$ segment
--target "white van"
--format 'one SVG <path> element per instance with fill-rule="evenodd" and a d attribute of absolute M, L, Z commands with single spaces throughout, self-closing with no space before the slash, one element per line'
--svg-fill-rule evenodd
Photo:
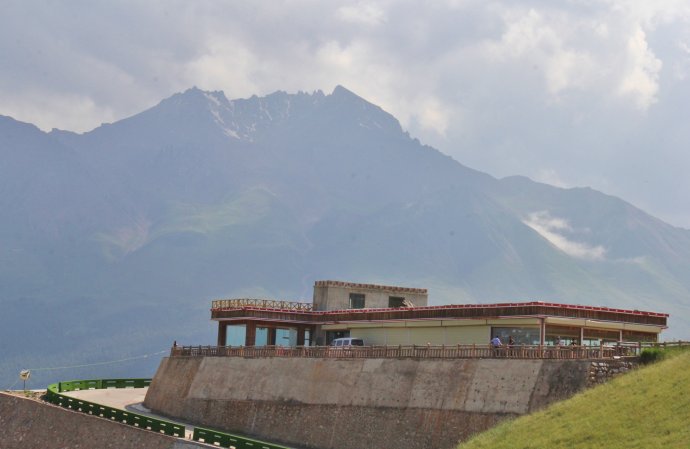
<path fill-rule="evenodd" d="M 339 338 L 335 339 L 331 342 L 331 346 L 337 347 L 354 346 L 364 346 L 363 340 L 359 338 L 352 338 L 348 337 L 346 338 Z"/>

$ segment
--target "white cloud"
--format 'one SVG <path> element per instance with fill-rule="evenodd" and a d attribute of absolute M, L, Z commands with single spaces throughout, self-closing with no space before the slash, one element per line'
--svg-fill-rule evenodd
<path fill-rule="evenodd" d="M 425 128 L 433 130 L 441 136 L 445 136 L 451 112 L 445 107 L 441 101 L 433 97 L 426 97 L 421 103 L 419 110 L 419 118 L 421 125 Z"/>
<path fill-rule="evenodd" d="M 625 74 L 620 84 L 619 93 L 625 96 L 632 96 L 638 108 L 644 110 L 657 101 L 656 95 L 659 89 L 659 74 L 662 68 L 662 61 L 658 59 L 650 49 L 647 43 L 644 31 L 639 26 L 628 40 L 627 50 L 628 60 L 628 66 Z"/>
<path fill-rule="evenodd" d="M 549 168 L 546 168 L 539 170 L 534 178 L 535 181 L 543 183 L 552 185 L 557 187 L 564 188 L 572 187 L 560 177 L 556 170 Z"/>
<path fill-rule="evenodd" d="M 612 15 L 608 10 L 589 16 L 580 16 L 546 8 L 541 12 L 534 9 L 508 8 L 501 15 L 505 27 L 500 39 L 486 42 L 485 48 L 490 61 L 498 62 L 510 71 L 510 66 L 531 65 L 535 72 L 543 79 L 544 87 L 554 100 L 560 100 L 561 92 L 573 89 L 581 91 L 585 95 L 603 95 L 609 97 L 613 95 L 630 98 L 637 109 L 644 110 L 654 103 L 659 89 L 659 74 L 663 65 L 648 45 L 646 34 L 640 23 L 629 16 Z M 648 15 L 642 15 L 649 21 Z"/>
<path fill-rule="evenodd" d="M 109 123 L 120 118 L 117 113 L 105 104 L 97 104 L 91 97 L 75 93 L 38 90 L 31 92 L 23 92 L 21 96 L 14 94 L 7 94 L 3 100 L 3 107 L 13 109 L 16 118 L 33 124 L 45 130 L 49 130 L 54 127 L 79 132 L 87 131 L 104 123 Z"/>
<path fill-rule="evenodd" d="M 685 80 L 690 72 L 690 45 L 683 41 L 678 41 L 677 47 L 681 55 L 678 61 L 675 62 L 673 67 L 674 71 L 675 78 L 679 81 Z"/>
<path fill-rule="evenodd" d="M 522 222 L 537 232 L 557 248 L 570 256 L 581 259 L 590 260 L 604 260 L 606 253 L 606 249 L 600 245 L 592 246 L 585 243 L 573 241 L 563 234 L 574 231 L 568 221 L 562 218 L 552 217 L 548 211 L 539 211 L 531 214 Z"/>
<path fill-rule="evenodd" d="M 340 7 L 337 11 L 337 15 L 344 21 L 349 22 L 360 23 L 368 25 L 379 25 L 385 21 L 385 13 L 379 6 L 370 2 L 358 2 L 358 3 Z"/>
<path fill-rule="evenodd" d="M 228 37 L 209 40 L 205 49 L 196 59 L 190 61 L 184 66 L 183 75 L 188 81 L 189 85 L 195 85 L 208 90 L 214 90 L 221 86 L 226 86 L 231 88 L 229 92 L 255 92 L 259 89 L 253 76 L 258 63 L 256 55 L 243 45 L 243 43 Z"/>
<path fill-rule="evenodd" d="M 278 90 L 329 91 L 339 83 L 393 114 L 411 134 L 449 154 L 465 164 L 499 177 L 520 174 L 559 185 L 590 185 L 652 208 L 652 212 L 690 227 L 690 218 L 679 213 L 690 191 L 690 180 L 681 169 L 690 165 L 690 154 L 685 149 L 690 133 L 686 123 L 690 101 L 689 73 L 690 1 L 606 0 L 598 2 L 510 2 L 466 0 L 427 3 L 379 1 L 327 2 L 300 0 L 285 2 L 153 2 L 79 2 L 72 4 L 9 1 L 0 15 L 0 50 L 4 64 L 0 76 L 0 112 L 48 129 L 55 127 L 80 131 L 139 112 L 171 94 L 195 85 L 208 90 L 224 90 L 229 98 L 263 95 Z"/>

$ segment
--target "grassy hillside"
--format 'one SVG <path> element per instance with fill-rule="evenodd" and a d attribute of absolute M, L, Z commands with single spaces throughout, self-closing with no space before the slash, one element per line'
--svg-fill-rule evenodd
<path fill-rule="evenodd" d="M 587 448 L 625 449 L 636 448 L 690 448 L 690 361 L 690 350 L 670 355 L 666 360 L 638 370 L 580 394 L 569 400 L 558 403 L 542 411 L 507 422 L 460 445 L 458 449 L 477 449 L 562 448 L 566 449 Z"/>

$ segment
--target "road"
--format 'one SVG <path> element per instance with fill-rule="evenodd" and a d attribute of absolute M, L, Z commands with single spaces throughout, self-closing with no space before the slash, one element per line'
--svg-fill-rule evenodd
<path fill-rule="evenodd" d="M 144 388 L 98 389 L 63 392 L 61 394 L 77 399 L 81 399 L 99 404 L 132 412 L 151 417 L 165 420 L 185 426 L 185 437 L 191 440 L 195 425 L 155 414 L 143 406 L 143 403 L 148 387 Z"/>

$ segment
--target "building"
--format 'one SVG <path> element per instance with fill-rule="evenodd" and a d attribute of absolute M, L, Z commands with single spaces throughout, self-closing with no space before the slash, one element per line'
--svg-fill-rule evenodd
<path fill-rule="evenodd" d="M 218 345 L 261 346 L 265 345 L 296 346 L 328 345 L 335 338 L 354 337 L 363 339 L 366 345 L 449 345 L 486 344 L 496 335 L 506 342 L 511 335 L 517 345 L 553 345 L 558 344 L 596 345 L 623 342 L 656 342 L 662 330 L 667 328 L 668 314 L 642 311 L 533 301 L 529 302 L 428 306 L 428 294 L 426 289 L 332 281 L 316 281 L 312 303 L 251 299 L 213 300 L 211 312 L 213 320 L 218 322 Z"/>

